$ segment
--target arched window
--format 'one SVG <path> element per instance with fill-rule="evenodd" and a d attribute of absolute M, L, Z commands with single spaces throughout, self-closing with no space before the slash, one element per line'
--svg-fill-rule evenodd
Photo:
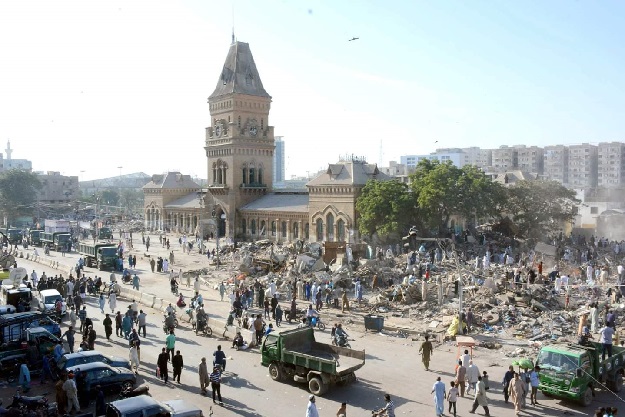
<path fill-rule="evenodd" d="M 251 220 L 250 227 L 251 231 L 251 235 L 256 235 L 256 220 L 252 219 L 254 220 Z"/>
<path fill-rule="evenodd" d="M 309 239 L 310 225 L 309 223 L 305 223 L 304 230 L 304 235 L 305 239 Z"/>
<path fill-rule="evenodd" d="M 299 239 L 299 224 L 298 222 L 294 222 L 293 225 L 293 238 L 297 239 L 298 237 Z"/>
<path fill-rule="evenodd" d="M 242 168 L 242 182 L 243 184 L 247 184 L 247 166 L 245 163 Z"/>
<path fill-rule="evenodd" d="M 271 235 L 275 237 L 276 236 L 277 228 L 277 223 L 276 221 L 272 221 L 271 224 Z"/>
<path fill-rule="evenodd" d="M 337 241 L 345 241 L 345 223 L 343 219 L 339 219 L 337 222 Z"/>
<path fill-rule="evenodd" d="M 247 232 L 247 224 L 246 219 L 242 219 L 241 222 L 241 231 L 244 236 Z"/>
<path fill-rule="evenodd" d="M 334 241 L 334 217 L 332 213 L 328 213 L 326 217 L 326 226 L 327 240 L 330 241 Z"/>
<path fill-rule="evenodd" d="M 266 227 L 266 223 L 263 219 L 260 224 L 260 235 L 262 236 L 266 236 L 267 232 Z"/>
<path fill-rule="evenodd" d="M 248 184 L 255 184 L 256 182 L 255 173 L 255 169 L 254 165 L 250 165 L 248 171 L 249 176 L 249 180 Z"/>
<path fill-rule="evenodd" d="M 287 236 L 287 224 L 284 220 L 281 224 L 281 236 L 282 238 L 286 238 Z"/>
<path fill-rule="evenodd" d="M 323 220 L 320 218 L 318 218 L 316 222 L 316 240 L 319 242 L 323 241 Z"/>
<path fill-rule="evenodd" d="M 263 184 L 263 169 L 261 165 L 258 169 L 258 182 L 259 184 Z"/>

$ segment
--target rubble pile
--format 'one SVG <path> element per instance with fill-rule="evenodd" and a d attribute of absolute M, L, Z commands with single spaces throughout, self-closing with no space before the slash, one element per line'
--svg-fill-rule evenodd
<path fill-rule="evenodd" d="M 264 285 L 275 284 L 280 300 L 290 300 L 294 294 L 301 300 L 301 283 L 307 282 L 330 286 L 335 301 L 345 289 L 353 301 L 355 282 L 359 281 L 364 289 L 362 301 L 352 306 L 351 314 L 380 313 L 399 329 L 445 334 L 452 338 L 457 334 L 462 310 L 462 318 L 471 335 L 479 334 L 493 338 L 523 341 L 525 347 L 511 350 L 509 354 L 539 346 L 543 340 L 576 340 L 579 318 L 591 299 L 606 302 L 602 296 L 606 289 L 584 280 L 585 264 L 572 259 L 583 254 L 584 244 L 569 241 L 557 246 L 541 243 L 532 247 L 517 241 L 493 235 L 486 240 L 469 238 L 452 245 L 449 239 L 436 240 L 426 249 L 395 256 L 390 248 L 385 253 L 378 249 L 376 259 L 354 256 L 345 248 L 331 259 L 327 259 L 327 249 L 322 243 L 297 241 L 285 246 L 267 240 L 222 247 L 220 253 L 221 268 L 230 271 L 228 279 L 229 285 L 253 285 L 257 280 Z M 601 248 L 593 254 L 595 260 L 613 268 L 617 260 L 609 248 Z M 215 277 L 206 269 L 186 272 L 207 277 L 216 286 L 221 278 Z M 568 280 L 559 284 L 554 273 L 558 273 Z M 487 348 L 497 348 L 502 345 L 489 340 Z M 623 306 L 613 302 L 609 305 L 620 312 Z M 418 262 L 411 263 L 410 256 Z"/>

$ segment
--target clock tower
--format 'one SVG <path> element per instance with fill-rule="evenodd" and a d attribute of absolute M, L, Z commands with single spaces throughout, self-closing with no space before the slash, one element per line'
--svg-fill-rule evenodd
<path fill-rule="evenodd" d="M 206 209 L 210 214 L 215 208 L 215 216 L 218 220 L 220 236 L 235 238 L 240 232 L 238 209 L 248 203 L 264 195 L 272 189 L 274 140 L 274 127 L 269 125 L 269 116 L 271 97 L 264 89 L 248 43 L 235 41 L 231 45 L 215 89 L 208 99 L 211 123 L 206 129 L 205 149 L 208 163 L 208 194 L 206 200 Z"/>

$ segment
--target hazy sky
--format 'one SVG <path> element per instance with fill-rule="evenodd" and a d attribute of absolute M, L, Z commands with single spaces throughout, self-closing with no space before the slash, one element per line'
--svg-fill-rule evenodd
<path fill-rule="evenodd" d="M 371 162 L 398 160 L 400 155 L 431 152 L 438 147 L 497 147 L 503 144 L 541 145 L 623 140 L 625 104 L 624 97 L 625 3 L 614 1 L 334 1 L 208 0 L 186 1 L 123 1 L 3 0 L 0 8 L 0 149 L 11 139 L 13 158 L 32 159 L 34 171 L 54 170 L 88 179 L 115 175 L 140 171 L 150 174 L 174 170 L 206 178 L 205 128 L 210 122 L 207 100 L 216 84 L 230 44 L 233 13 L 237 40 L 250 44 L 264 87 L 274 97 L 269 122 L 286 141 L 287 175 L 313 173 L 347 153 L 365 156 Z"/>

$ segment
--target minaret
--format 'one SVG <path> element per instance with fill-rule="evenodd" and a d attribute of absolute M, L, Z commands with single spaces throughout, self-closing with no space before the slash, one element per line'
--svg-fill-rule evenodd
<path fill-rule="evenodd" d="M 6 154 L 6 158 L 7 160 L 11 160 L 11 156 L 12 150 L 10 144 L 10 140 L 8 140 L 7 143 L 7 149 L 5 150 Z"/>

